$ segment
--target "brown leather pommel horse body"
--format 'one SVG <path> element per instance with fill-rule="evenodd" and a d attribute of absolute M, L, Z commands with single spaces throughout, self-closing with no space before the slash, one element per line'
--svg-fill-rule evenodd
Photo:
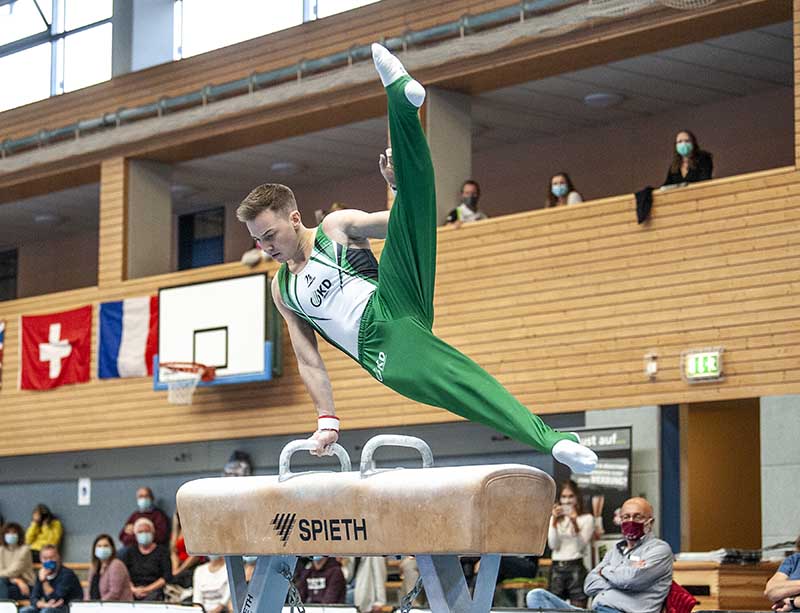
<path fill-rule="evenodd" d="M 427 443 L 414 437 L 383 435 L 372 438 L 363 448 L 360 471 L 351 471 L 348 454 L 340 445 L 333 446 L 343 471 L 290 473 L 288 460 L 295 451 L 312 448 L 308 440 L 290 442 L 281 453 L 279 476 L 199 479 L 182 485 L 176 496 L 188 552 L 195 554 L 223 554 L 226 559 L 234 608 L 239 613 L 278 613 L 284 605 L 297 556 L 387 555 L 404 554 L 415 555 L 432 612 L 486 613 L 490 610 L 501 554 L 542 555 L 556 486 L 550 476 L 534 467 L 512 464 L 432 468 L 433 458 Z M 423 455 L 423 469 L 375 469 L 372 459 L 375 450 L 383 445 L 414 447 Z M 481 562 L 473 598 L 469 593 L 457 555 L 481 555 Z M 249 587 L 244 579 L 242 555 L 259 556 Z"/>

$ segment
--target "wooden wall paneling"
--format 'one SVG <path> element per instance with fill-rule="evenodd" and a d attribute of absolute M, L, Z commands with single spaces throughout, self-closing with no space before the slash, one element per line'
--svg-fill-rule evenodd
<path fill-rule="evenodd" d="M 450 230 L 440 229 L 435 331 L 483 365 L 534 411 L 545 413 L 668 403 L 699 402 L 800 392 L 800 316 L 796 307 L 800 290 L 800 249 L 795 241 L 800 229 L 800 171 L 776 169 L 656 194 L 651 222 L 644 226 L 635 224 L 632 195 L 610 198 L 559 209 L 522 213 Z M 165 393 L 153 393 L 150 379 L 103 380 L 41 393 L 16 391 L 18 315 L 62 310 L 83 304 L 150 294 L 159 287 L 250 273 L 237 263 L 124 281 L 122 241 L 125 185 L 124 159 L 105 162 L 101 187 L 101 272 L 97 287 L 0 303 L 0 318 L 7 320 L 7 348 L 0 404 L 7 411 L 7 436 L 0 439 L 0 455 L 163 443 L 273 434 L 304 433 L 313 428 L 313 414 L 285 334 L 282 349 L 287 357 L 283 376 L 266 384 L 200 389 L 191 407 L 168 406 Z M 332 378 L 338 411 L 349 428 L 448 422 L 459 417 L 405 399 L 377 383 L 350 359 L 323 343 L 322 352 Z M 688 387 L 679 376 L 680 351 L 710 345 L 725 346 L 725 382 Z M 654 347 L 659 353 L 659 376 L 652 383 L 643 375 L 643 354 Z M 25 415 L 42 415 L 51 425 L 51 433 L 32 435 Z M 261 267 L 273 273 L 274 264 Z"/>
<path fill-rule="evenodd" d="M 102 287 L 120 285 L 126 276 L 127 212 L 128 190 L 128 163 L 123 157 L 106 160 L 102 165 L 101 176 L 99 214 L 98 286 Z"/>

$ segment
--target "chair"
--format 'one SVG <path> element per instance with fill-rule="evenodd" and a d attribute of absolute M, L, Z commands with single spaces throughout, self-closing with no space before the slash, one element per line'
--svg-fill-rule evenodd
<path fill-rule="evenodd" d="M 689 613 L 700 603 L 695 597 L 679 584 L 673 581 L 664 605 L 662 609 L 662 613 Z"/>

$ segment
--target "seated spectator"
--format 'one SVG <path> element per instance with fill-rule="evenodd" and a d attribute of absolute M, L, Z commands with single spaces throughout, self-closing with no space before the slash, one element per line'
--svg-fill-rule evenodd
<path fill-rule="evenodd" d="M 155 542 L 155 527 L 152 521 L 145 517 L 140 517 L 135 521 L 133 529 L 137 544 L 122 551 L 120 557 L 127 567 L 132 583 L 132 589 L 135 600 L 160 601 L 164 599 L 164 587 L 171 578 L 171 571 L 168 551 L 166 547 Z"/>
<path fill-rule="evenodd" d="M 556 207 L 557 206 L 578 203 L 583 201 L 582 196 L 576 191 L 571 179 L 566 172 L 561 172 L 551 177 L 547 195 L 546 208 Z"/>
<path fill-rule="evenodd" d="M 795 553 L 784 559 L 776 573 L 768 580 L 764 594 L 773 603 L 772 609 L 778 611 L 791 611 L 800 609 L 800 553 Z M 800 549 L 800 536 L 795 543 L 796 549 Z"/>
<path fill-rule="evenodd" d="M 588 551 L 593 539 L 594 521 L 592 514 L 583 513 L 581 492 L 573 480 L 565 480 L 559 487 L 559 501 L 553 506 L 551 520 L 548 531 L 548 543 L 552 551 L 552 564 L 550 573 L 549 592 L 562 599 L 569 600 L 570 604 L 582 608 L 586 606 L 587 598 L 583 591 L 583 586 L 587 573 L 584 563 L 584 557 Z"/>
<path fill-rule="evenodd" d="M 194 570 L 193 581 L 193 594 L 192 599 L 193 603 L 202 605 L 204 613 L 223 613 L 230 610 L 231 598 L 226 567 L 224 557 L 217 555 L 210 555 L 208 563 L 202 564 Z"/>
<path fill-rule="evenodd" d="M 683 130 L 677 133 L 675 141 L 675 149 L 672 162 L 668 170 L 664 185 L 673 185 L 703 181 L 711 179 L 713 172 L 713 158 L 712 154 L 701 149 L 694 134 L 688 130 Z"/>
<path fill-rule="evenodd" d="M 116 548 L 112 537 L 106 534 L 100 534 L 93 542 L 87 592 L 89 600 L 102 601 L 134 601 L 129 573 L 124 563 L 116 557 Z"/>
<path fill-rule="evenodd" d="M 47 506 L 43 504 L 38 504 L 34 509 L 32 513 L 32 520 L 25 534 L 25 541 L 31 551 L 34 562 L 40 562 L 39 553 L 45 545 L 51 545 L 59 549 L 63 533 L 63 528 L 59 519 L 55 517 Z"/>
<path fill-rule="evenodd" d="M 30 596 L 30 605 L 20 609 L 20 613 L 69 613 L 69 602 L 82 600 L 83 592 L 79 579 L 71 569 L 62 566 L 60 555 L 56 547 L 52 545 L 44 545 L 40 551 L 40 556 L 42 567 L 37 575 L 35 584 Z"/>
<path fill-rule="evenodd" d="M 628 500 L 622 505 L 621 514 L 623 539 L 611 547 L 601 562 L 587 575 L 583 588 L 585 594 L 593 597 L 592 610 L 602 613 L 660 613 L 671 587 L 673 556 L 668 544 L 652 535 L 652 528 L 654 520 L 652 506 L 643 498 L 636 497 Z M 545 590 L 535 589 L 527 594 L 527 604 L 529 608 L 579 610 Z"/>
<path fill-rule="evenodd" d="M 197 566 L 205 562 L 204 558 L 196 556 L 192 556 L 187 553 L 179 515 L 177 511 L 173 517 L 173 527 L 171 532 L 170 545 L 170 555 L 172 578 L 170 582 L 183 588 L 191 588 L 194 572 Z"/>
<path fill-rule="evenodd" d="M 140 518 L 146 518 L 150 520 L 155 528 L 155 532 L 154 536 L 156 544 L 165 545 L 168 543 L 169 533 L 168 519 L 165 513 L 154 505 L 154 496 L 152 490 L 148 487 L 139 487 L 136 493 L 137 510 L 130 515 L 119 535 L 119 538 L 124 547 L 132 547 L 136 545 L 136 538 L 134 534 L 134 524 Z"/>
<path fill-rule="evenodd" d="M 478 204 L 480 197 L 480 187 L 477 181 L 470 179 L 462 183 L 461 194 L 461 203 L 455 208 L 450 211 L 446 219 L 446 225 L 455 227 L 459 227 L 464 223 L 487 219 L 488 217 L 484 212 L 478 210 Z"/>
<path fill-rule="evenodd" d="M 0 600 L 15 600 L 28 599 L 35 577 L 30 549 L 25 543 L 23 529 L 19 524 L 11 522 L 2 527 L 3 538 L 0 544 Z"/>
<path fill-rule="evenodd" d="M 314 556 L 311 561 L 299 568 L 294 581 L 304 604 L 345 604 L 346 588 L 344 577 L 339 564 L 334 557 Z"/>
<path fill-rule="evenodd" d="M 387 600 L 385 585 L 387 578 L 386 560 L 382 557 L 369 556 L 360 558 L 355 576 L 354 595 L 354 603 L 361 613 L 369 613 L 373 611 L 380 610 Z"/>

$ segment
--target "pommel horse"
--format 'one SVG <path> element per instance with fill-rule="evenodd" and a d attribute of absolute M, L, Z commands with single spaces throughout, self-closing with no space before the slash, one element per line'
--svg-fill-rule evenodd
<path fill-rule="evenodd" d="M 187 549 L 193 555 L 220 554 L 225 556 L 234 610 L 238 613 L 279 613 L 284 605 L 298 556 L 381 556 L 401 554 L 415 555 L 432 613 L 489 613 L 502 554 L 542 555 L 546 540 L 547 530 L 556 488 L 551 476 L 533 467 L 515 464 L 433 468 L 433 456 L 426 442 L 410 436 L 382 435 L 370 439 L 362 450 L 360 471 L 353 471 L 346 449 L 334 444 L 333 451 L 340 461 L 342 472 L 290 472 L 290 458 L 295 451 L 313 448 L 307 440 L 292 441 L 281 451 L 278 476 L 197 479 L 182 485 L 176 496 Z M 422 469 L 374 469 L 373 454 L 380 446 L 412 447 L 422 453 Z M 472 598 L 457 555 L 480 555 L 480 565 Z M 245 581 L 242 555 L 259 556 L 249 586 Z"/>

